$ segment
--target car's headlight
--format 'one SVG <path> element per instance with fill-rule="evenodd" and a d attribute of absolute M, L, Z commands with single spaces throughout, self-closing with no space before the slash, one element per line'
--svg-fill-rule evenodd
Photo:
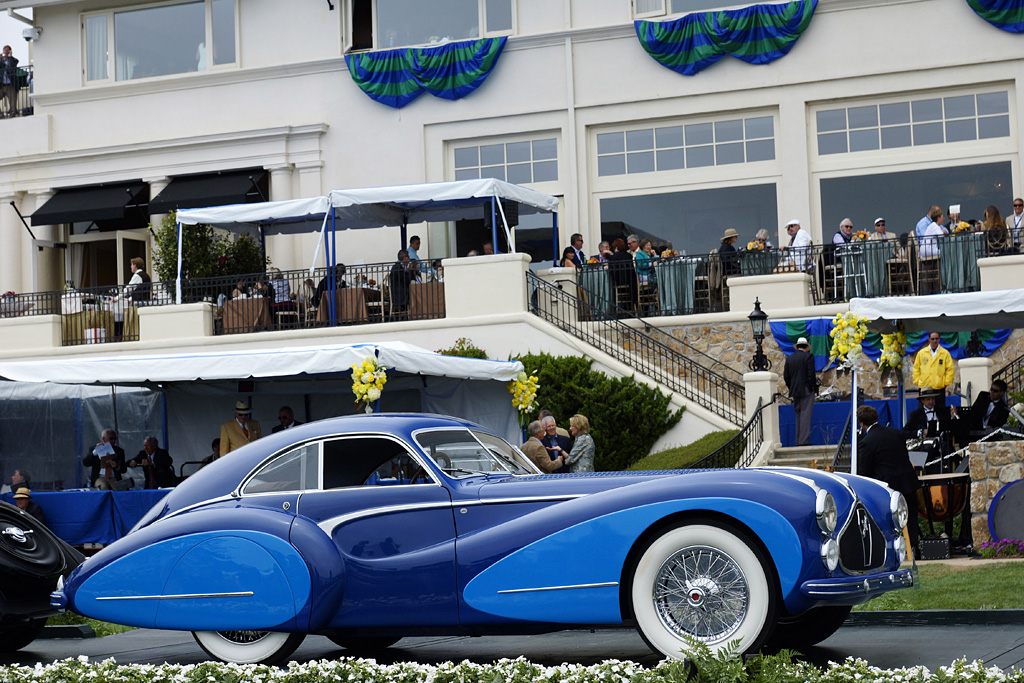
<path fill-rule="evenodd" d="M 834 571 L 837 567 L 839 563 L 839 547 L 837 542 L 834 538 L 829 538 L 821 545 L 821 558 L 824 564 L 829 571 Z"/>
<path fill-rule="evenodd" d="M 894 530 L 901 533 L 904 527 L 906 527 L 909 517 L 907 502 L 901 493 L 894 491 L 890 497 L 890 509 Z"/>
<path fill-rule="evenodd" d="M 837 508 L 831 493 L 821 488 L 816 494 L 815 513 L 818 525 L 822 532 L 830 535 L 835 530 L 837 521 Z"/>
<path fill-rule="evenodd" d="M 895 540 L 894 547 L 899 563 L 901 564 L 907 559 L 907 549 L 902 535 L 899 535 Z"/>

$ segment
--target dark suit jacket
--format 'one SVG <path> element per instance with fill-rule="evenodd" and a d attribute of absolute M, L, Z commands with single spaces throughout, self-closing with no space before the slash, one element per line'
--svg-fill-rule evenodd
<path fill-rule="evenodd" d="M 924 408 L 919 406 L 908 415 L 907 421 L 903 428 L 902 433 L 905 439 L 916 438 L 920 429 L 929 429 Z M 940 433 L 948 431 L 951 427 L 951 419 L 948 407 L 939 406 L 935 406 L 935 411 L 938 423 L 938 433 L 933 433 L 934 429 L 928 431 L 925 436 L 932 437 L 938 436 Z"/>
<path fill-rule="evenodd" d="M 919 486 L 915 472 L 910 462 L 905 439 L 902 433 L 893 427 L 884 427 L 876 423 L 870 427 L 866 433 L 860 437 L 858 445 L 858 465 L 857 474 L 884 481 L 891 489 L 901 492 L 910 502 L 913 493 Z"/>
<path fill-rule="evenodd" d="M 101 475 L 102 469 L 100 465 L 100 458 L 94 454 L 91 448 L 82 461 L 85 466 L 92 468 L 89 483 L 90 487 Z M 122 479 L 121 475 L 127 470 L 125 454 L 124 450 L 118 446 L 113 446 L 117 463 L 117 467 L 114 472 L 114 480 L 118 481 Z"/>
<path fill-rule="evenodd" d="M 175 478 L 173 470 L 173 461 L 167 450 L 162 448 L 157 448 L 154 452 L 152 456 L 148 456 L 144 450 L 140 450 L 132 459 L 139 467 L 142 460 L 149 457 L 153 463 L 151 472 L 147 472 L 147 488 L 151 488 L 170 487 L 175 485 Z M 148 486 L 151 479 L 153 486 Z"/>
<path fill-rule="evenodd" d="M 393 306 L 403 310 L 408 308 L 410 300 L 410 287 L 416 275 L 412 265 L 408 266 L 402 261 L 398 261 L 393 265 L 389 274 L 390 294 Z"/>
<path fill-rule="evenodd" d="M 577 269 L 581 269 L 586 255 L 581 255 L 581 252 L 577 252 L 574 248 L 573 250 L 572 261 Z"/>
<path fill-rule="evenodd" d="M 554 437 L 546 436 L 541 440 L 545 447 L 560 447 L 567 455 L 571 450 L 571 443 L 569 438 L 556 433 Z M 569 472 L 570 468 L 566 464 L 554 471 L 557 472 Z M 556 455 L 552 451 L 548 451 L 549 456 L 554 461 Z"/>
<path fill-rule="evenodd" d="M 991 428 L 1003 426 L 1009 417 L 1009 410 L 1006 404 L 1002 401 L 992 403 L 989 392 L 980 392 L 972 407 L 971 414 L 971 430 L 983 430 L 983 421 L 989 406 L 994 405 L 992 414 L 990 418 L 988 426 Z"/>
<path fill-rule="evenodd" d="M 282 425 L 278 424 L 278 425 L 272 428 L 272 433 L 276 433 L 284 430 L 286 428 Z M 297 420 L 293 422 L 292 427 L 298 426 L 304 424 Z"/>
<path fill-rule="evenodd" d="M 797 399 L 816 394 L 817 388 L 817 381 L 814 364 L 814 356 L 808 352 L 798 349 L 787 357 L 784 368 L 784 379 L 792 399 Z"/>

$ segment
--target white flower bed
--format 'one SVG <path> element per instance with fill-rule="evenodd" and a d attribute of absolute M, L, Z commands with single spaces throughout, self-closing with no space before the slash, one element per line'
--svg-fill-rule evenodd
<path fill-rule="evenodd" d="M 448 662 L 436 666 L 410 663 L 383 665 L 372 660 L 348 658 L 289 664 L 288 668 L 212 663 L 193 665 L 119 665 L 112 659 L 95 663 L 82 656 L 45 665 L 25 666 L 0 666 L 0 683 L 525 683 L 684 683 L 691 672 L 689 662 L 667 660 L 650 669 L 633 662 L 612 660 L 591 666 L 565 664 L 554 667 L 539 666 L 521 658 L 513 660 L 504 659 L 492 664 L 456 663 Z M 1003 681 L 1024 683 L 1024 671 L 1014 670 L 1006 674 L 996 667 L 986 668 L 982 662 L 959 660 L 933 674 L 923 667 L 884 670 L 868 665 L 864 660 L 849 658 L 841 663 L 831 662 L 824 672 L 805 662 L 792 662 L 787 652 L 772 657 L 760 657 L 744 662 L 735 657 L 697 658 L 693 681 L 715 683 L 735 682 L 888 683 L 946 683 Z"/>

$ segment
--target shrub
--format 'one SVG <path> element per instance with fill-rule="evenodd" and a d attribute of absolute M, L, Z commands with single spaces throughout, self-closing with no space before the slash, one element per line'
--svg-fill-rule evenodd
<path fill-rule="evenodd" d="M 264 272 L 271 261 L 264 254 L 260 244 L 251 235 L 240 235 L 233 239 L 228 235 L 219 233 L 210 225 L 200 224 L 184 229 L 183 240 L 182 278 L 187 279 L 237 275 Z M 178 251 L 176 214 L 172 212 L 164 217 L 160 227 L 155 229 L 155 248 L 153 256 L 153 271 L 160 281 L 168 282 L 176 280 Z"/>
<path fill-rule="evenodd" d="M 599 471 L 621 470 L 648 454 L 656 441 L 679 421 L 684 409 L 672 410 L 668 395 L 630 378 L 612 378 L 601 372 L 591 370 L 592 361 L 581 357 L 555 357 L 548 354 L 530 355 L 518 357 L 528 373 L 539 377 L 538 403 L 541 408 L 550 410 L 563 425 L 567 425 L 568 418 L 577 413 L 587 417 L 596 446 L 595 469 Z"/>
<path fill-rule="evenodd" d="M 988 558 L 1005 557 L 1024 557 L 1024 540 L 1020 540 L 1003 539 L 996 541 L 991 541 L 983 543 L 978 550 L 981 556 Z"/>
<path fill-rule="evenodd" d="M 629 466 L 629 470 L 650 470 L 685 469 L 721 447 L 737 434 L 740 430 L 726 430 L 707 434 L 690 444 L 654 453 L 641 459 Z"/>
<path fill-rule="evenodd" d="M 485 351 L 474 345 L 471 340 L 465 337 L 460 337 L 451 348 L 439 349 L 435 352 L 442 355 L 468 358 L 487 359 L 488 357 Z"/>

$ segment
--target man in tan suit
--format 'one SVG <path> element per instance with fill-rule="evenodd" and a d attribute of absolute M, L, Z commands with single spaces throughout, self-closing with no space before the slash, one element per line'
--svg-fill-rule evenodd
<path fill-rule="evenodd" d="M 565 464 L 566 456 L 563 454 L 554 459 L 551 458 L 547 449 L 541 440 L 545 433 L 544 425 L 539 419 L 528 423 L 527 431 L 531 436 L 521 447 L 522 452 L 544 473 L 553 473 Z"/>
<path fill-rule="evenodd" d="M 261 429 L 259 423 L 250 419 L 251 409 L 244 401 L 237 401 L 236 406 L 236 418 L 221 425 L 220 434 L 220 452 L 221 456 L 225 455 L 236 449 L 261 437 Z"/>
<path fill-rule="evenodd" d="M 884 218 L 880 217 L 874 221 L 874 231 L 868 237 L 869 240 L 892 240 L 896 238 L 896 234 L 886 230 L 886 222 Z"/>

